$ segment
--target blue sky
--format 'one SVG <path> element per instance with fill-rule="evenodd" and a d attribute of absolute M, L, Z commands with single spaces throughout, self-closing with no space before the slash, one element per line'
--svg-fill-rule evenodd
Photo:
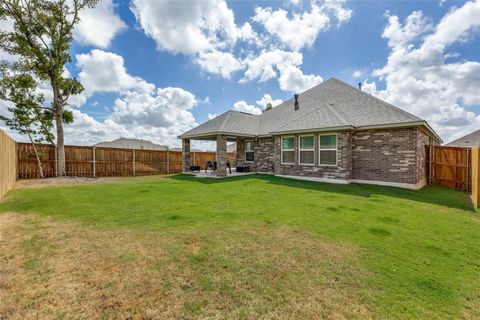
<path fill-rule="evenodd" d="M 234 1 L 230 2 L 184 1 L 120 1 L 102 0 L 97 8 L 84 13 L 82 23 L 76 31 L 72 52 L 73 62 L 66 68 L 84 84 L 86 92 L 70 101 L 77 120 L 67 131 L 67 143 L 89 144 L 122 136 L 146 139 L 163 144 L 178 145 L 177 134 L 232 108 L 258 114 L 267 102 L 276 103 L 334 76 L 355 86 L 362 81 L 364 90 L 427 120 L 446 141 L 480 128 L 480 36 L 480 2 L 440 1 Z"/>

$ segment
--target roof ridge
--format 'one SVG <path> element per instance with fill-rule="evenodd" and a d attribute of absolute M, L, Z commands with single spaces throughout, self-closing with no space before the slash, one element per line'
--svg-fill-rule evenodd
<path fill-rule="evenodd" d="M 334 104 L 327 103 L 327 108 L 331 109 L 329 110 L 331 111 L 341 120 L 346 124 L 348 125 L 349 124 L 347 120 L 336 110 L 331 106 Z"/>
<path fill-rule="evenodd" d="M 226 115 L 221 124 L 219 127 L 219 131 L 222 131 L 224 128 L 225 124 L 231 113 L 232 112 L 229 112 L 233 110 L 229 110 L 225 112 L 226 114 Z"/>
<path fill-rule="evenodd" d="M 334 78 L 330 78 L 337 81 L 362 94 L 366 96 L 374 99 L 386 105 L 403 114 L 408 116 L 412 116 L 416 118 L 416 120 L 422 120 L 422 119 L 413 114 L 408 112 L 385 101 L 373 95 L 358 89 L 351 85 L 341 80 Z"/>
<path fill-rule="evenodd" d="M 293 119 L 292 120 L 285 123 L 278 127 L 276 128 L 279 129 L 299 119 L 307 115 L 308 115 L 317 110 L 323 106 L 323 104 L 316 107 L 310 111 Z"/>

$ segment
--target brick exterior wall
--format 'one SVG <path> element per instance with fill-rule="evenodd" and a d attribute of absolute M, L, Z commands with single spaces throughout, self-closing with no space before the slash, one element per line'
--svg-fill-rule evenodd
<path fill-rule="evenodd" d="M 351 133 L 345 131 L 343 132 L 337 132 L 337 166 L 323 166 L 319 165 L 319 154 L 318 133 L 314 133 L 314 165 L 303 165 L 299 163 L 299 135 L 293 135 L 295 138 L 295 164 L 281 164 L 281 136 L 275 136 L 275 148 L 276 152 L 275 163 L 275 174 L 297 176 L 320 178 L 337 179 L 348 180 L 351 176 Z"/>
<path fill-rule="evenodd" d="M 272 173 L 274 172 L 275 159 L 275 151 L 274 138 L 270 137 L 253 139 L 249 138 L 238 137 L 236 143 L 237 141 L 236 164 L 239 165 L 246 165 L 250 166 L 251 172 Z M 254 141 L 254 162 L 245 162 L 245 141 Z"/>
<path fill-rule="evenodd" d="M 242 138 L 237 138 L 237 151 L 236 160 L 239 165 L 249 165 L 252 172 L 272 173 L 282 175 L 348 180 L 352 179 L 411 184 L 423 186 L 426 182 L 425 146 L 436 142 L 421 128 L 396 128 L 359 131 L 343 131 L 337 132 L 337 166 L 319 166 L 319 147 L 318 143 L 319 133 L 313 133 L 315 141 L 315 165 L 301 165 L 298 158 L 299 152 L 298 135 L 287 135 L 295 137 L 295 165 L 281 164 L 281 136 L 254 139 Z M 255 162 L 245 162 L 245 156 L 244 149 L 246 140 L 254 140 Z"/>
<path fill-rule="evenodd" d="M 417 142 L 418 128 L 400 128 L 398 129 L 392 129 L 372 130 L 355 132 L 352 136 L 352 163 L 353 179 L 381 181 L 389 182 L 415 184 L 417 183 Z"/>
<path fill-rule="evenodd" d="M 424 186 L 428 183 L 426 158 L 427 157 L 426 150 L 426 145 L 438 145 L 438 143 L 432 138 L 422 129 L 418 128 L 417 139 L 417 182 L 420 186 Z"/>

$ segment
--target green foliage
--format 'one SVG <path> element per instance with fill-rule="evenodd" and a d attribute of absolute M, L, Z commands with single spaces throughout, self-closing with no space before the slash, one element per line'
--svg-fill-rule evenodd
<path fill-rule="evenodd" d="M 37 1 L 33 0 L 29 1 L 5 0 L 0 3 L 0 20 L 11 20 L 15 23 L 13 31 L 0 31 L 0 48 L 13 55 L 19 56 L 18 64 L 29 70 L 41 81 L 48 81 L 52 85 L 53 95 L 52 110 L 61 114 L 70 95 L 82 93 L 83 86 L 75 79 L 68 77 L 65 73 L 65 64 L 71 62 L 70 48 L 73 37 L 74 26 L 79 22 L 79 12 L 86 7 L 91 7 L 96 4 L 97 0 L 81 0 L 67 1 L 63 0 Z"/>
<path fill-rule="evenodd" d="M 11 66 L 0 64 L 0 99 L 9 102 L 14 106 L 7 108 L 11 115 L 10 117 L 0 115 L 0 120 L 4 121 L 7 126 L 23 135 L 28 135 L 32 143 L 39 143 L 44 141 L 53 142 L 54 137 L 51 131 L 53 127 L 53 116 L 52 111 L 43 107 L 44 98 L 42 94 L 37 93 L 37 83 L 31 73 L 22 69 L 19 65 L 15 64 Z"/>
<path fill-rule="evenodd" d="M 34 76 L 30 78 L 37 82 L 42 81 L 48 82 L 52 89 L 52 100 L 50 105 L 45 108 L 49 109 L 56 124 L 57 138 L 57 171 L 60 176 L 65 175 L 65 160 L 63 124 L 73 122 L 73 114 L 64 112 L 70 96 L 83 92 L 83 87 L 79 81 L 69 76 L 64 66 L 71 61 L 70 51 L 74 28 L 80 20 L 79 14 L 82 9 L 95 6 L 98 0 L 1 0 L 0 5 L 0 20 L 10 20 L 14 23 L 13 31 L 0 30 L 0 49 L 17 57 L 18 61 L 14 64 L 25 70 L 29 70 Z"/>
<path fill-rule="evenodd" d="M 269 110 L 273 109 L 273 107 L 271 103 L 267 103 L 267 104 L 264 109 L 263 112 L 269 111 Z"/>

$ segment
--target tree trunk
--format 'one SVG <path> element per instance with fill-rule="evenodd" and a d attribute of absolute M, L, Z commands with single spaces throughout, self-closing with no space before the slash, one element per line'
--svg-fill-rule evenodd
<path fill-rule="evenodd" d="M 57 176 L 64 176 L 66 175 L 65 168 L 65 156 L 64 141 L 64 137 L 63 120 L 62 113 L 57 112 L 56 114 L 56 118 L 57 140 Z"/>
<path fill-rule="evenodd" d="M 38 167 L 39 171 L 39 174 L 42 179 L 44 179 L 44 176 L 43 169 L 40 157 L 35 144 L 30 133 L 28 133 L 29 138 L 32 145 L 37 162 Z"/>

